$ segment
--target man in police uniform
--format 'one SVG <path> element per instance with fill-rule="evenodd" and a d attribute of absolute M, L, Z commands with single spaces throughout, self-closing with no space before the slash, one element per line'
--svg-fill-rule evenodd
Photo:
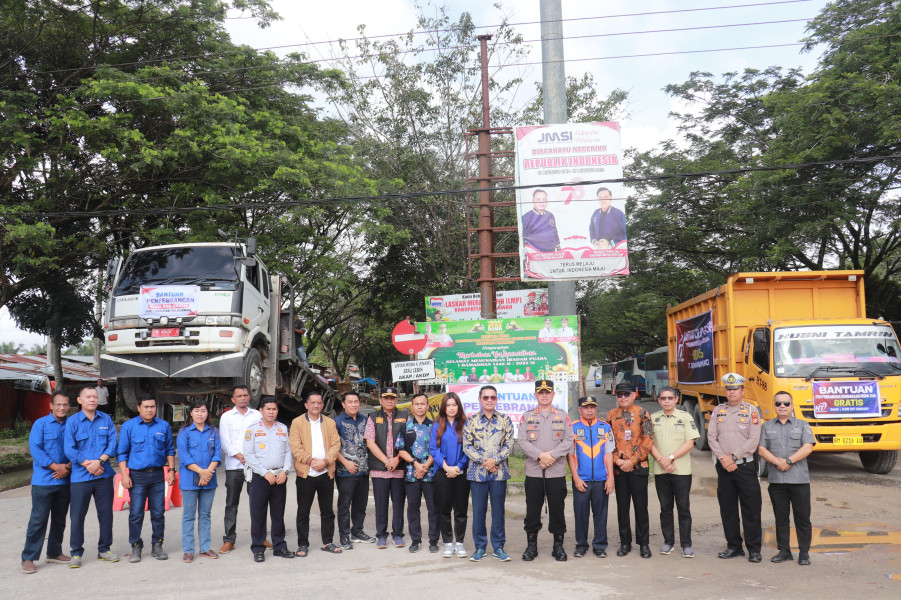
<path fill-rule="evenodd" d="M 555 395 L 553 381 L 544 379 L 535 382 L 535 395 L 538 406 L 524 414 L 518 433 L 518 444 L 525 454 L 525 476 L 526 514 L 523 525 L 527 535 L 527 547 L 522 556 L 523 561 L 532 561 L 538 556 L 537 537 L 542 527 L 541 512 L 546 497 L 548 506 L 549 522 L 548 528 L 553 537 L 552 556 L 558 561 L 567 561 L 567 555 L 563 547 L 563 541 L 566 528 L 564 513 L 564 502 L 566 495 L 566 456 L 573 447 L 574 434 L 567 414 L 551 405 Z"/>
<path fill-rule="evenodd" d="M 788 392 L 780 391 L 775 394 L 774 401 L 777 418 L 763 423 L 758 451 L 761 458 L 775 467 L 770 467 L 768 478 L 769 484 L 768 489 L 775 517 L 778 554 L 771 558 L 771 562 L 778 563 L 791 561 L 789 513 L 793 512 L 799 547 L 799 565 L 810 565 L 809 551 L 812 535 L 810 493 L 810 481 L 807 458 L 816 442 L 810 424 L 792 415 L 792 397 Z"/>
<path fill-rule="evenodd" d="M 117 453 L 119 459 L 118 463 L 123 487 L 130 490 L 129 509 L 129 543 L 131 547 L 130 563 L 141 562 L 143 543 L 141 534 L 144 518 L 145 498 L 149 508 L 151 524 L 151 557 L 164 561 L 169 557 L 163 549 L 165 521 L 165 499 L 166 485 L 173 486 L 175 481 L 175 448 L 170 425 L 165 421 L 156 417 L 157 409 L 156 401 L 151 394 L 143 394 L 138 405 L 139 415 L 123 424 L 120 431 Z M 164 479 L 163 466 L 168 466 L 168 473 Z"/>
<path fill-rule="evenodd" d="M 255 562 L 264 562 L 267 522 L 267 508 L 271 519 L 273 555 L 285 558 L 294 558 L 294 551 L 288 550 L 285 540 L 284 514 L 287 488 L 287 475 L 293 463 L 289 442 L 289 430 L 287 426 L 277 421 L 278 405 L 275 396 L 266 396 L 260 402 L 261 421 L 246 430 L 243 443 L 243 454 L 246 469 L 250 471 L 251 477 L 248 487 L 251 522 L 251 548 Z"/>
<path fill-rule="evenodd" d="M 761 562 L 762 533 L 761 528 L 761 495 L 754 455 L 759 443 L 762 419 L 757 408 L 743 400 L 745 378 L 735 373 L 729 373 L 720 378 L 726 389 L 727 404 L 719 405 L 712 413 L 708 431 L 708 443 L 715 458 L 718 478 L 717 495 L 727 545 L 726 549 L 718 554 L 719 558 L 727 559 L 743 556 L 741 531 L 739 525 L 739 510 L 750 562 L 757 563 Z"/>

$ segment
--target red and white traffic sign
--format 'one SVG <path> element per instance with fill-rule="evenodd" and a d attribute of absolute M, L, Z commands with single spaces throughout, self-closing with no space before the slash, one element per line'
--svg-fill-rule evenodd
<path fill-rule="evenodd" d="M 425 347 L 427 339 L 425 334 L 418 333 L 410 322 L 406 320 L 402 320 L 394 328 L 392 334 L 392 340 L 394 345 L 397 350 L 406 355 L 412 355 L 422 351 Z"/>

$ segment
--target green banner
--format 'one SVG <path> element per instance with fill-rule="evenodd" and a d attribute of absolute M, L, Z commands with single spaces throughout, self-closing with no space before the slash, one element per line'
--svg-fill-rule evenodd
<path fill-rule="evenodd" d="M 579 342 L 578 319 L 575 315 L 558 317 L 525 317 L 506 319 L 459 321 L 435 323 L 417 323 L 417 331 L 427 336 L 426 346 L 417 358 L 435 360 L 436 378 L 451 383 L 514 383 L 546 378 L 560 380 L 579 380 Z"/>

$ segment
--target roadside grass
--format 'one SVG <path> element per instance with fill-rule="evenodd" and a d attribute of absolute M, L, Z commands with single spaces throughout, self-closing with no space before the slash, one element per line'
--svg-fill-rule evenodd
<path fill-rule="evenodd" d="M 26 455 L 13 453 L 0 457 L 0 474 L 2 474 L 18 470 L 25 468 L 31 465 L 32 461 L 31 457 Z"/>
<path fill-rule="evenodd" d="M 0 445 L 5 446 L 28 446 L 28 439 L 31 427 L 31 422 L 16 422 L 12 428 L 0 430 Z"/>

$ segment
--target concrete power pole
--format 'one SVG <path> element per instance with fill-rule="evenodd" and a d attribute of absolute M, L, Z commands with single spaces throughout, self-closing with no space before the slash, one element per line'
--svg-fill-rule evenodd
<path fill-rule="evenodd" d="M 543 76 L 544 124 L 559 124 L 567 122 L 566 86 L 564 62 L 561 0 L 540 0 L 542 64 Z M 550 315 L 576 315 L 575 282 L 569 281 L 549 282 L 548 298 Z"/>

